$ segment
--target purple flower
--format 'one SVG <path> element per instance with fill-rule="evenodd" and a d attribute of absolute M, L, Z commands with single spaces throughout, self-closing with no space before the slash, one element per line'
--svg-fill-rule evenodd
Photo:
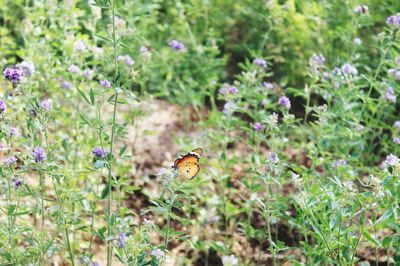
<path fill-rule="evenodd" d="M 98 262 L 93 262 L 89 265 L 92 266 L 100 266 L 100 263 Z"/>
<path fill-rule="evenodd" d="M 157 177 L 162 180 L 163 185 L 166 186 L 170 184 L 173 179 L 173 174 L 167 172 L 167 171 L 164 167 L 162 168 L 161 168 L 157 174 Z"/>
<path fill-rule="evenodd" d="M 222 95 L 232 94 L 236 94 L 238 91 L 237 87 L 230 85 L 225 83 L 219 90 L 219 93 Z"/>
<path fill-rule="evenodd" d="M 64 81 L 61 83 L 61 87 L 64 89 L 68 90 L 72 88 L 73 88 L 73 86 L 70 82 L 66 81 Z"/>
<path fill-rule="evenodd" d="M 40 105 L 42 109 L 47 110 L 45 111 L 50 111 L 52 108 L 52 103 L 51 99 L 45 99 L 47 100 L 43 100 Z"/>
<path fill-rule="evenodd" d="M 84 52 L 86 50 L 86 46 L 85 42 L 81 40 L 77 40 L 74 44 L 74 51 L 79 52 L 77 53 Z"/>
<path fill-rule="evenodd" d="M 176 51 L 180 51 L 184 49 L 185 49 L 185 47 L 183 43 L 176 40 L 172 40 L 169 42 L 169 46 L 172 47 L 170 48 Z"/>
<path fill-rule="evenodd" d="M 265 60 L 260 58 L 257 58 L 253 60 L 253 64 L 257 65 L 263 68 L 266 68 L 267 66 L 267 64 Z"/>
<path fill-rule="evenodd" d="M 23 180 L 21 179 L 13 179 L 12 182 L 15 188 L 16 189 L 20 188 L 23 184 Z"/>
<path fill-rule="evenodd" d="M 20 82 L 22 79 L 24 75 L 24 73 L 23 69 L 19 68 L 11 68 L 7 67 L 3 72 L 3 74 L 7 80 L 9 80 L 12 84 L 16 84 Z"/>
<path fill-rule="evenodd" d="M 19 133 L 18 132 L 16 127 L 11 127 L 9 130 L 9 135 L 11 136 L 15 136 Z"/>
<path fill-rule="evenodd" d="M 329 80 L 331 78 L 331 74 L 328 72 L 323 72 L 322 74 L 322 78 L 326 80 Z"/>
<path fill-rule="evenodd" d="M 4 159 L 4 164 L 8 166 L 15 163 L 16 161 L 17 163 L 17 158 L 14 156 L 10 156 Z"/>
<path fill-rule="evenodd" d="M 393 87 L 389 86 L 386 91 L 384 96 L 384 100 L 386 101 L 395 103 L 397 98 L 395 94 L 394 95 L 394 91 Z"/>
<path fill-rule="evenodd" d="M 267 89 L 269 90 L 273 90 L 274 88 L 274 87 L 273 83 L 269 82 L 263 82 L 263 86 Z"/>
<path fill-rule="evenodd" d="M 162 250 L 157 248 L 158 249 L 154 249 L 151 253 L 151 255 L 155 257 L 157 260 L 161 260 L 164 256 L 165 254 Z"/>
<path fill-rule="evenodd" d="M 396 144 L 400 144 L 400 138 L 398 137 L 394 137 L 393 140 L 394 143 Z"/>
<path fill-rule="evenodd" d="M 388 70 L 388 74 L 393 77 L 397 80 L 400 81 L 400 70 L 392 68 Z M 400 61 L 399 64 L 400 66 Z"/>
<path fill-rule="evenodd" d="M 28 61 L 24 61 L 17 65 L 18 67 L 23 69 L 24 75 L 29 76 L 27 77 L 31 77 L 34 73 L 35 71 L 35 67 L 33 63 Z"/>
<path fill-rule="evenodd" d="M 347 164 L 347 163 L 344 159 L 340 159 L 335 161 L 334 161 L 331 166 L 334 168 L 338 168 L 339 167 Z"/>
<path fill-rule="evenodd" d="M 346 63 L 342 66 L 341 70 L 342 68 L 342 73 L 345 75 L 354 75 L 354 76 L 358 74 L 358 72 L 356 68 L 350 64 Z"/>
<path fill-rule="evenodd" d="M 270 153 L 269 153 L 268 157 L 268 161 L 274 164 L 278 164 L 280 160 L 279 159 L 278 155 L 276 153 L 272 152 Z"/>
<path fill-rule="evenodd" d="M 224 107 L 222 112 L 226 115 L 228 116 L 230 115 L 234 112 L 236 108 L 236 104 L 233 102 L 229 101 L 224 104 Z"/>
<path fill-rule="evenodd" d="M 387 21 L 386 21 L 389 26 L 398 27 L 400 27 L 400 15 L 398 14 L 394 15 L 392 15 L 387 18 Z"/>
<path fill-rule="evenodd" d="M 101 47 L 95 47 L 93 50 L 94 54 L 98 56 L 98 55 L 102 55 L 104 53 L 104 49 Z"/>
<path fill-rule="evenodd" d="M 262 131 L 264 127 L 261 123 L 257 122 L 255 123 L 254 123 L 253 127 L 255 131 Z"/>
<path fill-rule="evenodd" d="M 396 80 L 400 81 L 400 70 L 397 70 L 394 74 L 394 75 L 396 79 Z"/>
<path fill-rule="evenodd" d="M 285 108 L 288 109 L 292 108 L 291 107 L 291 103 L 289 99 L 290 98 L 288 98 L 285 96 L 281 96 L 278 101 L 279 105 L 280 105 Z"/>
<path fill-rule="evenodd" d="M 354 10 L 355 13 L 363 14 L 367 14 L 369 13 L 369 9 L 367 5 L 360 5 L 354 8 Z"/>
<path fill-rule="evenodd" d="M 162 177 L 167 174 L 167 172 L 165 168 L 163 167 L 162 167 L 157 174 L 157 177 L 161 178 Z"/>
<path fill-rule="evenodd" d="M 392 154 L 391 154 L 387 156 L 385 162 L 384 160 L 384 165 L 387 166 L 393 166 L 397 164 L 398 162 L 399 164 L 399 158 L 396 156 Z"/>
<path fill-rule="evenodd" d="M 149 49 L 145 46 L 141 46 L 139 50 L 139 52 L 143 54 L 144 53 L 150 52 L 149 51 Z"/>
<path fill-rule="evenodd" d="M 131 66 L 135 63 L 133 59 L 128 55 L 123 55 L 118 56 L 117 60 L 119 61 L 123 61 L 126 65 Z"/>
<path fill-rule="evenodd" d="M 108 153 L 104 151 L 101 147 L 95 147 L 92 151 L 93 154 L 97 157 L 103 159 L 105 159 Z"/>
<path fill-rule="evenodd" d="M 40 163 L 44 161 L 46 159 L 46 155 L 44 149 L 42 147 L 38 146 L 39 147 L 35 147 L 32 153 L 32 155 L 35 159 L 36 164 L 37 163 Z"/>
<path fill-rule="evenodd" d="M 316 69 L 325 65 L 325 57 L 321 54 L 313 54 L 313 55 L 310 59 L 310 63 L 311 67 L 316 68 Z"/>
<path fill-rule="evenodd" d="M 76 65 L 75 64 L 71 64 L 68 68 L 68 71 L 72 73 L 72 74 L 76 74 L 80 72 L 80 68 Z"/>
<path fill-rule="evenodd" d="M 0 99 L 0 114 L 3 113 L 5 113 L 7 108 L 6 107 L 5 102 L 4 101 Z"/>
<path fill-rule="evenodd" d="M 116 239 L 114 239 L 114 244 L 120 249 L 124 248 L 126 244 L 127 237 L 126 236 L 123 232 L 119 232 L 117 235 Z"/>
<path fill-rule="evenodd" d="M 100 83 L 101 86 L 105 88 L 110 88 L 111 86 L 111 82 L 110 82 L 107 80 L 101 80 Z"/>
<path fill-rule="evenodd" d="M 400 120 L 397 121 L 396 120 L 393 126 L 399 129 L 400 129 Z"/>
<path fill-rule="evenodd" d="M 85 69 L 83 73 L 83 75 L 86 79 L 91 80 L 92 80 L 94 73 L 94 71 L 92 69 L 88 68 L 89 69 Z"/>
<path fill-rule="evenodd" d="M 238 89 L 234 86 L 230 86 L 228 89 L 229 94 L 236 94 L 238 91 Z"/>
<path fill-rule="evenodd" d="M 360 38 L 355 38 L 353 41 L 354 44 L 357 45 L 361 45 L 362 42 Z"/>

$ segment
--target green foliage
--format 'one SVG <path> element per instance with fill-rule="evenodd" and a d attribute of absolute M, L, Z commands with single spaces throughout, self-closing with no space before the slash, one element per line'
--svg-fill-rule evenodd
<path fill-rule="evenodd" d="M 383 254 L 388 265 L 400 263 L 400 237 L 399 211 L 400 189 L 400 163 L 399 159 L 400 127 L 398 98 L 400 73 L 399 14 L 397 24 L 387 18 L 400 10 L 400 1 L 365 1 L 361 7 L 357 1 L 200 0 L 178 1 L 147 0 L 131 1 L 102 0 L 84 1 L 20 1 L 0 0 L 0 64 L 2 71 L 14 67 L 24 70 L 24 78 L 15 82 L 5 71 L 1 79 L 0 126 L 1 159 L 0 174 L 0 265 L 44 265 L 57 256 L 65 263 L 91 265 L 100 259 L 103 265 L 111 265 L 117 261 L 125 265 L 220 265 L 280 265 L 287 262 L 297 265 L 354 265 L 358 263 L 380 263 Z M 180 150 L 189 151 L 196 147 L 204 147 L 205 155 L 200 159 L 201 171 L 194 180 L 184 180 L 175 167 L 161 170 L 156 176 L 144 174 L 135 163 L 142 155 L 135 150 L 131 140 L 140 134 L 152 137 L 161 135 L 150 126 L 136 132 L 139 120 L 147 114 L 142 108 L 157 98 L 180 110 L 183 119 L 174 132 L 161 133 L 173 136 Z M 154 157 L 153 164 L 142 166 L 148 173 L 161 165 L 171 165 Z M 162 152 L 168 162 L 176 151 L 158 147 L 145 147 Z M 36 147 L 44 148 L 39 156 Z M 375 255 L 367 257 L 365 250 Z"/>

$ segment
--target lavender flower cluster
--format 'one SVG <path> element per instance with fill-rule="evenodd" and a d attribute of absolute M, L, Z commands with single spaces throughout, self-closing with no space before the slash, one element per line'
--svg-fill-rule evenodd
<path fill-rule="evenodd" d="M 8 80 L 13 84 L 15 84 L 20 83 L 24 76 L 24 70 L 20 68 L 14 67 L 16 68 L 7 67 L 3 72 L 4 77 Z"/>

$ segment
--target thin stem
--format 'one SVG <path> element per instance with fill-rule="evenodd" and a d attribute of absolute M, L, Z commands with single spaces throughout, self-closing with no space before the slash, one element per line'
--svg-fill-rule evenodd
<path fill-rule="evenodd" d="M 339 210 L 339 217 L 338 226 L 339 224 L 338 233 L 338 244 L 339 242 L 338 247 L 337 256 L 337 260 L 340 264 L 341 257 L 340 259 L 341 253 L 341 243 L 340 245 L 341 237 L 341 230 L 342 216 L 342 212 L 340 207 Z"/>
<path fill-rule="evenodd" d="M 70 242 L 69 236 L 69 232 L 68 228 L 66 228 L 63 230 L 65 231 L 66 243 L 72 266 L 74 266 L 75 265 L 74 260 L 74 258 L 71 245 Z M 63 205 L 59 195 L 58 190 L 56 184 L 55 178 L 53 176 L 53 185 L 56 196 L 56 200 L 62 212 L 63 210 Z M 63 221 L 63 225 L 66 227 L 66 223 L 64 218 Z"/>
<path fill-rule="evenodd" d="M 364 229 L 367 219 L 367 214 L 365 213 L 364 219 L 361 225 L 359 236 L 353 249 L 353 252 L 350 263 L 353 265 L 353 262 L 356 254 L 357 248 L 362 237 L 362 233 Z M 365 211 L 366 212 L 370 209 L 371 205 L 371 203 L 370 203 Z M 372 202 L 376 201 L 375 200 L 375 198 L 374 198 Z"/>
<path fill-rule="evenodd" d="M 372 89 L 374 88 L 374 84 L 380 72 L 382 67 L 384 64 L 384 60 L 380 60 L 380 62 L 378 66 L 374 76 L 372 80 L 369 88 L 368 91 L 367 95 L 366 100 L 369 98 L 371 93 L 372 93 Z M 388 51 L 390 47 L 390 46 L 384 50 L 382 58 L 384 59 L 385 58 Z M 364 100 L 361 112 L 361 114 L 362 116 L 366 105 L 365 102 Z"/>
<path fill-rule="evenodd" d="M 112 130 L 110 148 L 109 154 L 110 158 L 108 176 L 107 180 L 107 184 L 109 187 L 108 199 L 107 204 L 107 230 L 108 238 L 112 237 L 111 236 L 111 224 L 112 220 L 111 215 L 111 208 L 112 192 L 111 188 L 112 174 L 113 150 L 115 137 L 115 127 L 116 115 L 118 100 L 118 94 L 119 93 L 115 92 L 114 100 L 113 103 L 114 105 L 112 121 Z M 116 34 L 115 27 L 115 12 L 116 0 L 113 0 L 112 11 L 112 28 L 114 55 L 114 65 L 115 69 L 114 74 L 114 82 L 115 84 L 118 74 L 117 50 Z M 107 266 L 111 266 L 112 258 L 112 245 L 109 243 L 107 246 Z"/>
<path fill-rule="evenodd" d="M 335 257 L 334 253 L 330 247 L 326 239 L 325 238 L 324 234 L 318 230 L 320 232 L 317 232 L 321 237 L 326 247 L 327 248 L 330 255 L 333 260 L 334 261 L 335 261 Z M 314 224 L 316 228 L 318 228 L 317 226 L 318 224 L 312 212 L 305 199 L 303 192 L 301 194 L 305 205 L 307 209 L 310 214 L 311 219 Z"/>
<path fill-rule="evenodd" d="M 11 187 L 12 185 L 11 174 L 9 174 L 8 182 L 8 186 L 7 203 L 7 207 L 10 208 L 11 206 Z M 8 215 L 9 233 L 9 244 L 11 247 L 12 241 L 12 216 Z M 8 209 L 7 212 L 8 213 L 9 213 Z"/>
<path fill-rule="evenodd" d="M 308 115 L 308 111 L 310 103 L 310 97 L 311 91 L 308 91 L 307 95 L 306 104 L 304 115 L 303 121 L 303 125 L 305 125 L 307 121 Z M 310 87 L 306 88 L 309 90 L 310 90 Z"/>
<path fill-rule="evenodd" d="M 42 169 L 39 169 L 40 182 L 41 192 L 41 209 L 42 227 L 43 230 L 44 226 L 45 214 L 44 209 L 44 201 L 45 185 L 44 187 L 45 178 L 44 173 L 43 175 Z"/>
<path fill-rule="evenodd" d="M 79 123 L 78 119 L 80 111 L 80 101 L 78 100 L 76 104 L 76 110 L 74 120 L 75 132 L 74 136 L 75 146 L 73 151 L 74 155 L 73 162 L 73 168 L 74 172 L 76 171 L 78 160 L 78 150 L 79 146 L 78 142 L 79 134 Z"/>
<path fill-rule="evenodd" d="M 379 264 L 378 248 L 378 245 L 375 245 L 375 265 L 378 266 Z M 374 231 L 374 235 L 377 236 L 377 230 L 376 225 L 377 215 L 375 212 L 374 216 L 373 227 Z"/>
<path fill-rule="evenodd" d="M 67 246 L 70 257 L 71 262 L 72 266 L 74 266 L 75 265 L 74 260 L 73 254 L 70 242 L 69 236 L 69 232 L 67 228 L 65 228 L 65 232 L 66 236 Z"/>
<path fill-rule="evenodd" d="M 168 250 L 169 234 L 170 225 L 171 215 L 172 207 L 174 203 L 175 197 L 175 190 L 172 190 L 171 200 L 168 207 L 168 212 L 167 223 L 165 237 L 165 243 L 164 241 L 165 250 Z"/>
<path fill-rule="evenodd" d="M 268 238 L 269 240 L 270 250 L 272 254 L 273 266 L 277 265 L 276 264 L 275 257 L 275 248 L 272 243 L 273 243 L 272 238 L 271 230 L 270 217 L 270 200 L 269 202 L 270 196 L 270 185 L 268 181 L 267 184 L 267 211 L 266 209 L 267 227 Z M 261 244 L 262 246 L 262 243 Z"/>
<path fill-rule="evenodd" d="M 91 253 L 92 245 L 94 238 L 94 227 L 95 211 L 96 209 L 97 197 L 99 193 L 99 189 L 100 181 L 102 173 L 102 171 L 101 170 L 97 181 L 96 188 L 96 193 L 95 202 L 93 203 L 91 215 L 91 234 L 89 246 L 88 251 L 89 249 L 89 253 Z"/>

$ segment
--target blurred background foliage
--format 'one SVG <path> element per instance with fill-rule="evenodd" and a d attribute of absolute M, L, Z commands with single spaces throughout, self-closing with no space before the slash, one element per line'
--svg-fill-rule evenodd
<path fill-rule="evenodd" d="M 302 89 L 307 81 L 307 70 L 306 66 L 311 55 L 317 52 L 324 54 L 328 62 L 335 65 L 335 60 L 355 52 L 351 39 L 363 36 L 363 59 L 360 63 L 371 69 L 376 67 L 379 60 L 377 39 L 387 17 L 400 9 L 400 1 L 334 1 L 218 0 L 200 0 L 180 1 L 142 0 L 140 1 L 118 1 L 120 16 L 126 20 L 126 33 L 123 39 L 126 51 L 136 62 L 140 56 L 140 47 L 145 46 L 152 52 L 153 58 L 142 70 L 136 88 L 164 96 L 183 105 L 189 103 L 199 106 L 212 94 L 216 92 L 215 87 L 217 83 L 232 82 L 240 71 L 238 64 L 246 59 L 257 56 L 273 58 L 274 79 L 279 80 L 280 85 Z M 65 52 L 66 44 L 74 31 L 89 39 L 96 39 L 95 32 L 109 22 L 106 17 L 92 7 L 88 1 L 13 1 L 1 0 L 0 27 L 1 42 L 0 57 L 6 60 L 5 64 L 13 64 L 29 56 L 37 61 L 42 56 L 33 53 L 49 53 L 61 57 Z M 188 51 L 183 56 L 168 53 L 168 41 L 176 39 L 184 43 Z M 370 9 L 368 16 L 356 17 L 353 10 L 359 4 L 367 5 Z M 40 43 L 39 50 L 34 50 L 33 43 Z M 189 93 L 193 89 L 202 93 Z"/>

